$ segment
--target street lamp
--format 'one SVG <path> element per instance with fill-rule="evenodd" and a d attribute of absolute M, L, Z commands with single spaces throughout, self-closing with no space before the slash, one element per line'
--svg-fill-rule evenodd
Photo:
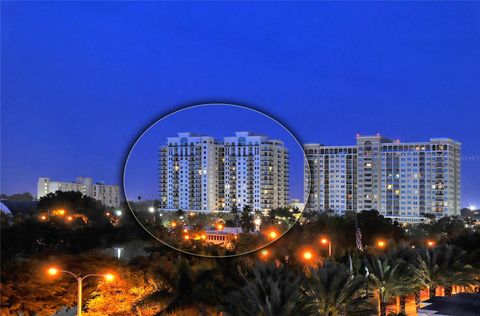
<path fill-rule="evenodd" d="M 431 248 L 435 246 L 436 245 L 435 241 L 431 240 L 428 240 L 427 243 L 428 247 L 432 247 Z"/>
<path fill-rule="evenodd" d="M 148 209 L 150 213 L 154 213 L 155 209 L 153 206 L 149 207 Z"/>
<path fill-rule="evenodd" d="M 113 281 L 115 277 L 114 275 L 109 273 L 107 274 L 90 274 L 83 276 L 78 276 L 73 273 L 69 271 L 64 270 L 60 270 L 54 267 L 51 267 L 47 269 L 47 274 L 51 276 L 55 276 L 59 273 L 63 273 L 68 274 L 74 277 L 77 281 L 78 286 L 77 303 L 77 316 L 81 316 L 82 314 L 82 298 L 83 280 L 87 278 L 92 276 L 103 277 L 108 282 Z"/>
<path fill-rule="evenodd" d="M 378 240 L 377 243 L 377 247 L 382 249 L 386 247 L 386 241 L 382 240 Z"/>
<path fill-rule="evenodd" d="M 328 243 L 328 256 L 331 256 L 332 254 L 332 245 L 331 240 L 330 240 L 326 238 L 321 238 L 320 242 L 321 242 L 322 245 L 327 245 Z"/>
<path fill-rule="evenodd" d="M 269 253 L 270 252 L 266 249 L 262 249 L 260 252 L 260 256 L 264 259 L 266 259 L 268 257 Z"/>
<path fill-rule="evenodd" d="M 273 230 L 268 233 L 268 237 L 271 239 L 275 239 L 278 235 L 276 231 Z"/>
<path fill-rule="evenodd" d="M 313 257 L 313 253 L 311 251 L 307 250 L 305 250 L 302 255 L 303 259 L 307 260 L 305 261 L 310 261 Z"/>

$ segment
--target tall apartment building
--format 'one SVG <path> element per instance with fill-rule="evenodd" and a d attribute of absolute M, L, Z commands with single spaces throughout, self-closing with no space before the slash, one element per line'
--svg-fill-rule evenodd
<path fill-rule="evenodd" d="M 289 188 L 289 154 L 282 141 L 269 139 L 263 135 L 258 135 L 248 132 L 236 132 L 235 136 L 224 138 L 224 174 L 225 210 L 229 212 L 235 204 L 240 210 L 246 205 L 250 205 L 254 211 L 267 211 L 279 207 L 283 207 L 288 205 Z"/>
<path fill-rule="evenodd" d="M 288 152 L 282 142 L 248 132 L 238 132 L 233 136 L 224 138 L 223 142 L 217 141 L 213 137 L 196 135 L 189 133 L 179 133 L 177 137 L 167 137 L 167 145 L 161 148 L 159 152 L 159 180 L 160 208 L 168 210 L 184 209 L 182 210 L 207 212 L 212 211 L 230 211 L 234 204 L 240 209 L 247 205 L 251 206 L 253 210 L 265 210 L 288 205 L 289 177 Z"/>
<path fill-rule="evenodd" d="M 428 142 L 402 143 L 398 141 L 393 141 L 381 136 L 357 136 L 356 146 L 326 146 L 318 144 L 308 144 L 304 146 L 308 162 L 305 166 L 305 181 L 311 183 L 310 192 L 306 191 L 305 196 L 308 200 L 307 210 L 314 211 L 332 210 L 340 214 L 350 210 L 357 211 L 375 209 L 385 216 L 401 222 L 413 223 L 422 221 L 428 213 L 439 217 L 460 214 L 460 158 L 461 144 L 446 138 L 433 138 Z"/>
<path fill-rule="evenodd" d="M 92 178 L 84 177 L 77 177 L 74 182 L 70 182 L 52 181 L 48 178 L 44 177 L 39 177 L 37 184 L 37 200 L 50 193 L 54 193 L 57 191 L 73 191 L 80 192 L 85 195 L 101 201 L 106 206 L 118 207 L 120 204 L 120 191 L 118 186 L 114 185 L 106 185 L 102 183 L 94 183 Z"/>
<path fill-rule="evenodd" d="M 178 137 L 171 137 L 167 138 L 167 146 L 160 148 L 159 163 L 159 174 L 160 208 L 164 209 L 175 210 L 179 209 L 200 211 L 219 210 L 223 209 L 223 194 L 220 189 L 223 184 L 221 176 L 223 168 L 223 147 L 213 137 L 196 135 L 191 133 L 178 133 Z"/>

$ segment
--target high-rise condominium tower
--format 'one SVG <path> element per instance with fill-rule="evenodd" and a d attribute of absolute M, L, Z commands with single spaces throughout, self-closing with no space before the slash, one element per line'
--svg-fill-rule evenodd
<path fill-rule="evenodd" d="M 159 174 L 160 208 L 164 209 L 175 210 L 181 209 L 185 210 L 200 211 L 220 210 L 223 206 L 223 193 L 221 189 L 223 186 L 222 176 L 223 172 L 223 147 L 214 138 L 207 136 L 201 136 L 190 133 L 178 133 L 178 137 L 171 137 L 167 138 L 167 146 L 160 148 L 159 163 Z"/>
<path fill-rule="evenodd" d="M 308 197 L 307 211 L 325 211 L 330 210 L 340 213 L 351 210 L 357 211 L 375 209 L 385 216 L 401 222 L 413 223 L 422 221 L 428 213 L 439 217 L 460 214 L 460 156 L 461 144 L 452 140 L 444 138 L 434 138 L 427 142 L 402 143 L 378 136 L 357 136 L 357 146 L 326 146 L 318 144 L 308 144 L 304 146 L 308 162 L 305 168 L 305 182 L 311 181 L 311 190 L 305 192 Z"/>
<path fill-rule="evenodd" d="M 283 207 L 288 205 L 289 188 L 289 154 L 282 141 L 269 139 L 265 136 L 246 132 L 237 132 L 234 137 L 224 137 L 224 174 L 225 210 L 230 211 L 235 204 L 240 210 L 246 205 L 251 206 L 253 210 L 260 211 L 265 211 L 279 207 Z"/>
<path fill-rule="evenodd" d="M 289 181 L 288 151 L 281 141 L 268 139 L 268 137 L 247 132 L 237 132 L 235 136 L 224 138 L 224 143 L 220 142 L 209 136 L 199 136 L 188 133 L 179 133 L 177 137 L 171 137 L 167 139 L 167 146 L 160 148 L 159 163 L 159 174 L 160 208 L 168 210 L 181 209 L 191 211 L 230 211 L 235 204 L 240 210 L 247 204 L 254 210 L 264 211 L 278 207 L 282 207 L 288 205 Z"/>

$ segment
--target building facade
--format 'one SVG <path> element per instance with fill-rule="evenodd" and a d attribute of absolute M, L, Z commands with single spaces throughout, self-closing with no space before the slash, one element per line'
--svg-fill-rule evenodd
<path fill-rule="evenodd" d="M 241 209 L 248 204 L 253 210 L 264 211 L 278 207 L 282 207 L 288 205 L 289 183 L 289 159 L 287 150 L 282 142 L 248 132 L 237 132 L 234 136 L 226 137 L 220 142 L 209 136 L 200 136 L 189 133 L 179 133 L 177 137 L 167 137 L 167 145 L 161 148 L 159 152 L 159 185 L 160 201 L 158 206 L 162 209 L 206 212 L 215 211 L 230 211 L 234 205 Z"/>
<path fill-rule="evenodd" d="M 171 137 L 167 138 L 167 145 L 159 150 L 159 178 L 160 208 L 170 210 L 176 210 L 180 209 L 185 210 L 199 211 L 220 210 L 223 208 L 223 193 L 221 189 L 223 184 L 222 178 L 223 164 L 223 146 L 216 141 L 213 137 L 196 135 L 191 133 L 178 133 L 178 137 Z"/>
<path fill-rule="evenodd" d="M 430 214 L 437 217 L 459 215 L 461 191 L 460 183 L 461 153 L 461 144 L 448 138 L 433 138 L 428 142 L 414 142 L 404 143 L 393 141 L 381 136 L 357 136 L 356 146 L 326 146 L 318 144 L 308 144 L 304 146 L 308 162 L 305 166 L 306 189 L 311 184 L 310 191 L 306 190 L 304 198 L 308 198 L 307 211 L 333 211 L 341 214 L 346 211 L 377 210 L 383 215 L 399 222 L 414 223 L 424 220 L 426 215 Z"/>
<path fill-rule="evenodd" d="M 288 205 L 289 188 L 289 154 L 283 143 L 278 140 L 272 140 L 263 135 L 258 135 L 248 132 L 237 132 L 235 136 L 224 138 L 224 174 L 225 210 L 230 211 L 235 204 L 239 210 L 248 204 L 254 211 L 267 211 L 279 207 L 283 207 Z"/>
<path fill-rule="evenodd" d="M 120 191 L 118 186 L 114 185 L 106 185 L 102 183 L 94 183 L 92 178 L 84 177 L 77 177 L 74 182 L 70 182 L 52 181 L 48 178 L 44 177 L 39 177 L 37 185 L 37 200 L 50 193 L 54 193 L 57 191 L 73 191 L 80 192 L 84 195 L 91 197 L 102 202 L 105 206 L 118 207 L 120 204 Z"/>

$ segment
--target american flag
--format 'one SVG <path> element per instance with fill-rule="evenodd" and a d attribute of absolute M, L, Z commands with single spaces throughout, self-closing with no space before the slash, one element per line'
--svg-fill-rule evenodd
<path fill-rule="evenodd" d="M 360 228 L 357 227 L 356 230 L 356 244 L 357 248 L 361 251 L 363 251 L 362 240 L 362 234 Z"/>

